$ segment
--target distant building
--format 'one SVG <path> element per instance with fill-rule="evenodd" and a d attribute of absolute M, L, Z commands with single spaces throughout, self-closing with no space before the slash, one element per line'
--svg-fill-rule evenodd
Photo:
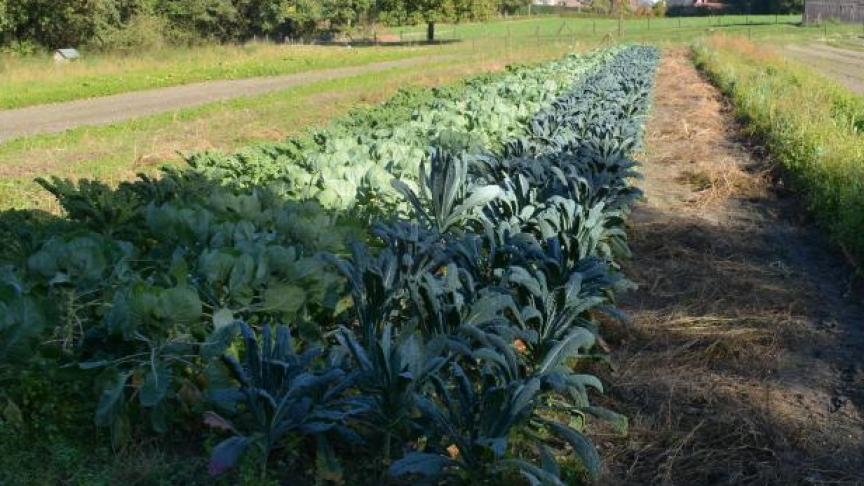
<path fill-rule="evenodd" d="M 708 3 L 704 0 L 667 0 L 666 2 L 668 6 L 673 7 L 697 7 L 702 6 Z"/>
<path fill-rule="evenodd" d="M 540 6 L 552 6 L 572 8 L 579 8 L 584 7 L 591 4 L 590 0 L 534 0 L 533 4 Z"/>
<path fill-rule="evenodd" d="M 805 0 L 805 6 L 804 19 L 805 23 L 821 22 L 826 20 L 833 19 L 849 22 L 857 23 L 864 22 L 864 0 Z"/>

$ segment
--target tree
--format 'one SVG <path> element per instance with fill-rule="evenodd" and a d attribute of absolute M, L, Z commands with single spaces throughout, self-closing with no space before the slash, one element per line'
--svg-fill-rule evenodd
<path fill-rule="evenodd" d="M 201 38 L 228 41 L 237 38 L 242 24 L 240 15 L 231 0 L 158 0 L 155 9 L 156 13 L 167 18 L 171 24 L 186 32 L 193 33 Z"/>
<path fill-rule="evenodd" d="M 432 42 L 435 38 L 435 27 L 438 22 L 454 22 L 469 19 L 477 20 L 487 18 L 494 13 L 497 3 L 489 0 L 381 0 L 379 4 L 382 19 L 393 24 L 408 24 L 425 23 L 427 27 L 427 41 Z"/>
<path fill-rule="evenodd" d="M 727 4 L 727 8 L 733 12 L 757 14 L 780 14 L 799 13 L 803 12 L 803 0 L 728 0 Z"/>
<path fill-rule="evenodd" d="M 323 17 L 329 22 L 331 29 L 338 30 L 353 27 L 363 19 L 368 19 L 373 14 L 374 0 L 324 0 L 322 7 Z"/>
<path fill-rule="evenodd" d="M 6 0 L 0 0 L 0 43 L 6 42 L 6 38 L 12 25 L 12 23 L 7 12 L 7 4 Z"/>
<path fill-rule="evenodd" d="M 520 9 L 528 7 L 534 0 L 501 0 L 499 8 L 502 14 L 506 14 L 511 15 L 517 13 Z"/>
<path fill-rule="evenodd" d="M 13 38 L 36 42 L 50 48 L 78 46 L 86 43 L 121 25 L 122 20 L 116 0 L 6 0 L 4 11 L 4 32 L 9 32 Z"/>
<path fill-rule="evenodd" d="M 435 24 L 441 22 L 454 21 L 456 12 L 453 0 L 419 0 L 415 1 L 407 0 L 406 2 L 409 7 L 408 13 L 412 16 L 417 17 L 427 24 L 427 41 L 432 42 L 435 38 Z"/>

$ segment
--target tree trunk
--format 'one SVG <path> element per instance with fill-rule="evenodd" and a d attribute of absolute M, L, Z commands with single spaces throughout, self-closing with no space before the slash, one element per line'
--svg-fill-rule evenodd
<path fill-rule="evenodd" d="M 431 43 L 435 40 L 435 22 L 428 22 L 427 25 L 427 41 Z"/>

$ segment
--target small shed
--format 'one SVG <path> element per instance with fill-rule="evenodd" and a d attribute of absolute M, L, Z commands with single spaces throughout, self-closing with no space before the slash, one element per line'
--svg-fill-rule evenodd
<path fill-rule="evenodd" d="M 64 48 L 62 49 L 57 49 L 54 53 L 53 57 L 56 62 L 60 63 L 72 61 L 80 59 L 81 55 L 76 49 L 72 48 Z"/>

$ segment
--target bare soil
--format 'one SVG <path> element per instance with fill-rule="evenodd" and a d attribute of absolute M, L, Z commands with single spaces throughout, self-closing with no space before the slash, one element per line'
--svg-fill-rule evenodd
<path fill-rule="evenodd" d="M 864 484 L 864 311 L 860 292 L 851 284 L 853 274 L 839 252 L 807 218 L 805 210 L 770 169 L 757 147 L 747 145 L 721 95 L 695 70 L 686 50 L 669 50 L 659 71 L 653 113 L 647 123 L 642 186 L 647 196 L 632 214 L 632 259 L 623 270 L 640 288 L 624 296 L 621 303 L 633 318 L 631 325 L 610 325 L 609 333 L 616 368 L 608 373 L 607 406 L 626 414 L 631 420 L 630 434 L 624 438 L 611 434 L 598 440 L 608 464 L 603 484 L 713 485 L 718 484 Z"/>
<path fill-rule="evenodd" d="M 850 49 L 846 49 L 819 44 L 811 44 L 807 45 L 789 45 L 784 48 L 785 54 L 796 60 L 801 61 L 825 75 L 836 80 L 854 92 L 864 95 L 864 52 Z"/>
<path fill-rule="evenodd" d="M 432 56 L 407 59 L 279 76 L 205 82 L 166 88 L 128 93 L 104 97 L 0 111 L 0 141 L 33 134 L 58 132 L 79 126 L 108 124 L 143 116 L 175 111 L 208 103 L 241 97 L 258 95 L 316 82 L 356 76 L 395 68 L 412 66 L 439 60 L 445 56 Z"/>

